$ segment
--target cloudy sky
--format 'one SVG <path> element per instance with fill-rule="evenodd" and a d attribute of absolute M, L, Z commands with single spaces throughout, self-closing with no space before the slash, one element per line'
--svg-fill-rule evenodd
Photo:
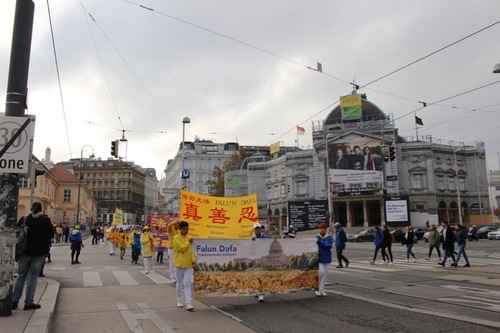
<path fill-rule="evenodd" d="M 401 136 L 415 136 L 414 114 L 422 118 L 425 126 L 419 128 L 419 135 L 428 135 L 444 141 L 466 142 L 485 141 L 490 169 L 499 169 L 500 135 L 500 74 L 492 74 L 493 65 L 500 62 L 500 0 L 340 1 L 257 0 L 251 1 L 217 0 L 208 1 L 194 0 L 173 1 L 157 0 L 84 0 L 49 1 L 62 94 L 59 88 L 48 13 L 47 1 L 36 0 L 29 82 L 29 113 L 37 116 L 33 153 L 43 159 L 46 146 L 51 148 L 53 162 L 79 157 L 84 145 L 93 146 L 96 157 L 109 158 L 110 141 L 121 138 L 123 129 L 128 142 L 127 159 L 145 167 L 154 167 L 160 179 L 167 161 L 175 156 L 182 138 L 182 118 L 188 116 L 192 122 L 186 128 L 186 141 L 197 137 L 218 142 L 236 141 L 243 145 L 268 145 L 279 140 L 285 145 L 295 145 L 297 124 L 307 129 L 305 135 L 299 137 L 299 146 L 310 148 L 312 124 L 324 120 L 342 95 L 351 94 L 353 81 L 361 87 L 360 92 L 394 118 Z M 0 0 L 0 98 L 5 101 L 15 0 Z M 389 76 L 384 76 L 423 57 L 427 57 Z M 317 62 L 322 63 L 323 73 L 314 71 Z M 90 155 L 92 149 L 85 147 L 84 156 Z M 422 109 L 422 100 L 429 105 Z"/>

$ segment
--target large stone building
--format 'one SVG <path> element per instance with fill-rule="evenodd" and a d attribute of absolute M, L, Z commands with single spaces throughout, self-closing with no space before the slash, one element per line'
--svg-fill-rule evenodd
<path fill-rule="evenodd" d="M 260 207 L 267 207 L 267 215 L 274 217 L 279 214 L 280 219 L 288 219 L 287 203 L 296 200 L 321 200 L 327 198 L 331 218 L 349 227 L 374 226 L 388 221 L 394 226 L 408 224 L 419 226 L 444 220 L 454 222 L 483 224 L 491 222 L 484 148 L 482 143 L 447 142 L 429 136 L 421 138 L 406 138 L 399 136 L 392 117 L 361 95 L 352 94 L 360 97 L 360 111 L 354 116 L 346 117 L 339 105 L 333 109 L 322 124 L 313 127 L 313 149 L 300 152 L 291 152 L 272 161 L 249 163 L 247 169 L 228 173 L 226 177 L 226 193 L 233 196 L 257 193 Z M 401 203 L 405 209 L 397 208 Z"/>

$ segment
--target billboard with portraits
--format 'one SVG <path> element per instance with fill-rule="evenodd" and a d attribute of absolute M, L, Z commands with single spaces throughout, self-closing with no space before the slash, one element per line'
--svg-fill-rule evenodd
<path fill-rule="evenodd" d="M 328 162 L 329 165 L 330 183 L 340 187 L 348 188 L 355 187 L 365 187 L 380 188 L 382 185 L 382 173 L 384 166 L 384 152 L 382 147 L 380 138 L 363 135 L 351 135 L 332 141 L 327 144 Z"/>

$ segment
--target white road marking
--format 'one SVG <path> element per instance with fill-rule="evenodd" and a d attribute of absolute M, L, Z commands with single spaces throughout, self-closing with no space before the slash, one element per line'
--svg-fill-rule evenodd
<path fill-rule="evenodd" d="M 83 272 L 83 285 L 87 287 L 90 287 L 103 286 L 103 285 L 98 272 Z"/>

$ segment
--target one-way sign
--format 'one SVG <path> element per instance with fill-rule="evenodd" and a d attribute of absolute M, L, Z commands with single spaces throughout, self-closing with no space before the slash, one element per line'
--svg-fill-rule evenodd
<path fill-rule="evenodd" d="M 0 157 L 0 173 L 12 173 L 23 174 L 28 173 L 29 164 L 32 154 L 32 144 L 34 137 L 34 129 L 35 117 L 33 114 L 26 117 L 17 117 L 7 116 L 3 113 L 0 113 L 0 152 L 4 152 Z M 19 133 L 19 129 L 23 128 L 24 126 L 25 128 Z"/>

